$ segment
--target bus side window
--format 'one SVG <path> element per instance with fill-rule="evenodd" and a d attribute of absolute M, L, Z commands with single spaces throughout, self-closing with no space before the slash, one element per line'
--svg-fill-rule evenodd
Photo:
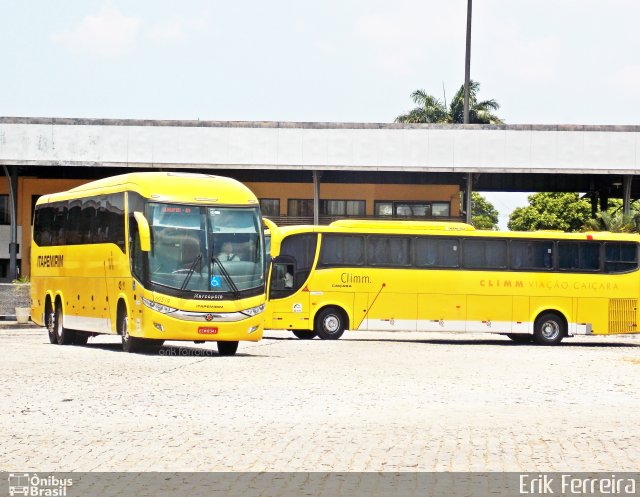
<path fill-rule="evenodd" d="M 271 276 L 270 289 L 274 298 L 281 298 L 291 294 L 298 289 L 295 281 L 296 267 L 295 262 L 287 256 L 274 258 Z"/>

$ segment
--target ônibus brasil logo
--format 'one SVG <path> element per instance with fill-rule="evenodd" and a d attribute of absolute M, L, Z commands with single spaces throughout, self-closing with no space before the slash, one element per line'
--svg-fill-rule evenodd
<path fill-rule="evenodd" d="M 10 473 L 8 477 L 9 493 L 11 497 L 20 495 L 24 496 L 43 497 L 67 497 L 67 488 L 72 486 L 73 482 L 71 478 L 61 478 L 50 475 L 42 477 L 36 474 L 31 475 L 28 473 Z"/>

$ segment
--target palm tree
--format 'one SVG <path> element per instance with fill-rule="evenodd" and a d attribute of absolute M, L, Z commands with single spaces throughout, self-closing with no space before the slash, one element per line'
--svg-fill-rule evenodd
<path fill-rule="evenodd" d="M 396 122 L 409 123 L 444 123 L 449 122 L 449 116 L 445 105 L 439 100 L 431 95 L 427 94 L 424 90 L 416 90 L 411 95 L 412 100 L 419 106 L 412 110 L 407 114 L 401 115 L 396 118 Z"/>
<path fill-rule="evenodd" d="M 464 123 L 464 85 L 462 85 L 453 98 L 448 110 L 443 102 L 422 90 L 416 90 L 411 95 L 412 99 L 418 106 L 406 114 L 398 116 L 394 121 L 402 123 Z M 476 124 L 500 124 L 504 122 L 492 112 L 499 110 L 499 104 L 493 99 L 482 101 L 478 101 L 477 95 L 480 87 L 479 83 L 472 80 L 469 85 L 469 122 Z"/>
<path fill-rule="evenodd" d="M 477 95 L 479 91 L 480 85 L 478 82 L 472 80 L 469 84 L 469 123 L 478 124 L 501 124 L 504 122 L 492 112 L 498 110 L 500 106 L 494 99 L 478 101 Z M 449 111 L 452 123 L 464 123 L 464 85 L 462 85 L 452 100 Z"/>
<path fill-rule="evenodd" d="M 620 233 L 636 233 L 640 231 L 640 213 L 634 212 L 627 214 L 620 212 L 599 212 L 596 219 L 589 219 L 585 225 L 585 229 L 592 231 L 606 231 Z"/>

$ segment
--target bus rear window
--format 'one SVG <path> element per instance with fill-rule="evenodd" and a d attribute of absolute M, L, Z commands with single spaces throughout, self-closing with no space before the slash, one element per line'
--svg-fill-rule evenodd
<path fill-rule="evenodd" d="M 633 271 L 638 268 L 638 251 L 637 244 L 626 242 L 607 242 L 605 245 L 605 271 L 612 273 Z"/>

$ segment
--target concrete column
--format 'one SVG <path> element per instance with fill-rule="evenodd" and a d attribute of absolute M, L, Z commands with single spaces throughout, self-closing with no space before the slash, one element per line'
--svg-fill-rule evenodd
<path fill-rule="evenodd" d="M 466 184 L 464 198 L 465 222 L 470 224 L 471 220 L 472 200 L 471 201 L 472 193 L 473 173 L 468 173 L 466 179 Z"/>
<path fill-rule="evenodd" d="M 313 203 L 313 224 L 318 226 L 319 222 L 319 212 L 320 208 L 319 204 L 320 200 L 320 180 L 322 176 L 322 172 L 313 170 L 313 190 L 314 194 Z"/>
<path fill-rule="evenodd" d="M 9 189 L 9 207 L 11 222 L 11 233 L 9 247 L 9 263 L 8 280 L 11 281 L 17 278 L 17 255 L 18 251 L 17 236 L 17 187 L 18 181 L 17 166 L 12 166 L 10 172 L 8 167 L 3 165 L 4 172 L 7 178 Z"/>
<path fill-rule="evenodd" d="M 631 194 L 631 188 L 633 176 L 631 175 L 625 175 L 623 178 L 623 213 L 626 215 L 630 214 Z"/>

